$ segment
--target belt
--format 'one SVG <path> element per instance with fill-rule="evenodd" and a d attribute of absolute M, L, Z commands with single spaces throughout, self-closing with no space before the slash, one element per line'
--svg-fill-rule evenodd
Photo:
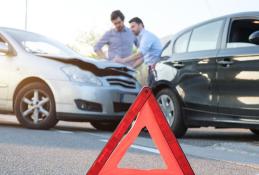
<path fill-rule="evenodd" d="M 154 65 L 148 65 L 148 67 L 150 70 L 155 69 L 155 65 L 157 64 L 152 64 Z"/>

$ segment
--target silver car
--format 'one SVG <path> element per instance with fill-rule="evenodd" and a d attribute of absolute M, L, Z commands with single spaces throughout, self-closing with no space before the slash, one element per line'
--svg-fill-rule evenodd
<path fill-rule="evenodd" d="M 48 129 L 56 125 L 59 120 L 78 121 L 89 121 L 95 128 L 100 129 L 109 130 L 114 129 L 135 98 L 141 87 L 134 77 L 134 71 L 130 68 L 119 64 L 106 61 L 100 61 L 88 58 L 84 58 L 65 46 L 59 43 L 38 34 L 15 29 L 5 28 L 0 28 L 0 109 L 1 113 L 15 113 L 20 123 L 27 128 L 38 129 Z"/>

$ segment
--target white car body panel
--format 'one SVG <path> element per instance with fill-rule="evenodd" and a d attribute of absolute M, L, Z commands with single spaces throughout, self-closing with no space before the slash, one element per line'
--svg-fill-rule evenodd
<path fill-rule="evenodd" d="M 133 94 L 136 96 L 140 89 L 140 85 L 136 82 L 136 88 L 127 88 L 115 85 L 110 85 L 107 81 L 107 77 L 97 77 L 103 82 L 102 86 L 98 87 L 91 85 L 72 82 L 68 77 L 61 69 L 63 67 L 69 65 L 65 63 L 37 56 L 27 52 L 10 36 L 6 32 L 0 28 L 0 35 L 6 39 L 16 52 L 17 55 L 11 56 L 0 54 L 0 111 L 6 111 L 13 112 L 14 110 L 13 105 L 15 92 L 17 89 L 18 85 L 26 79 L 31 78 L 36 78 L 40 79 L 48 85 L 54 96 L 56 104 L 56 112 L 62 114 L 66 113 L 69 114 L 79 114 L 83 118 L 92 114 L 102 116 L 123 116 L 125 112 L 115 112 L 113 109 L 113 102 L 120 102 L 122 94 Z M 99 103 L 103 106 L 103 112 L 91 112 L 78 109 L 75 103 L 75 99 L 82 99 L 88 101 Z M 99 68 L 110 68 L 108 67 L 116 68 L 125 67 L 123 65 L 106 61 L 100 61 L 88 58 L 79 58 L 95 65 Z M 128 79 L 128 77 L 122 76 L 112 76 L 123 81 Z M 69 66 L 75 66 L 74 64 Z"/>

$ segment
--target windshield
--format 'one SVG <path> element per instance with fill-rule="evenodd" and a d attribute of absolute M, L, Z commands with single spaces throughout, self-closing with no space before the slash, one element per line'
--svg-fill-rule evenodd
<path fill-rule="evenodd" d="M 75 58 L 82 57 L 77 53 L 73 51 L 73 50 L 58 42 L 38 34 L 33 33 L 24 31 L 7 29 L 6 32 L 10 35 L 28 52 L 37 55 L 43 55 L 59 57 L 66 58 Z"/>
<path fill-rule="evenodd" d="M 161 54 L 161 58 L 169 58 L 172 54 L 172 45 L 171 38 L 172 40 L 172 35 L 168 35 L 170 36 L 167 36 L 161 39 L 161 42 L 163 45 L 164 46 Z"/>

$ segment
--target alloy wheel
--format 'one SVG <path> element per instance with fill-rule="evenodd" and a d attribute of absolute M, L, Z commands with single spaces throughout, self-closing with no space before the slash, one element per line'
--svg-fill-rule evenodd
<path fill-rule="evenodd" d="M 45 119 L 50 115 L 51 103 L 50 97 L 44 91 L 37 89 L 33 89 L 24 94 L 24 95 L 20 104 L 20 109 L 22 117 L 27 120 L 35 124 L 38 124 Z"/>
<path fill-rule="evenodd" d="M 170 96 L 165 94 L 163 94 L 159 96 L 157 100 L 165 116 L 167 121 L 168 121 L 168 122 L 171 127 L 174 121 L 174 103 Z"/>

